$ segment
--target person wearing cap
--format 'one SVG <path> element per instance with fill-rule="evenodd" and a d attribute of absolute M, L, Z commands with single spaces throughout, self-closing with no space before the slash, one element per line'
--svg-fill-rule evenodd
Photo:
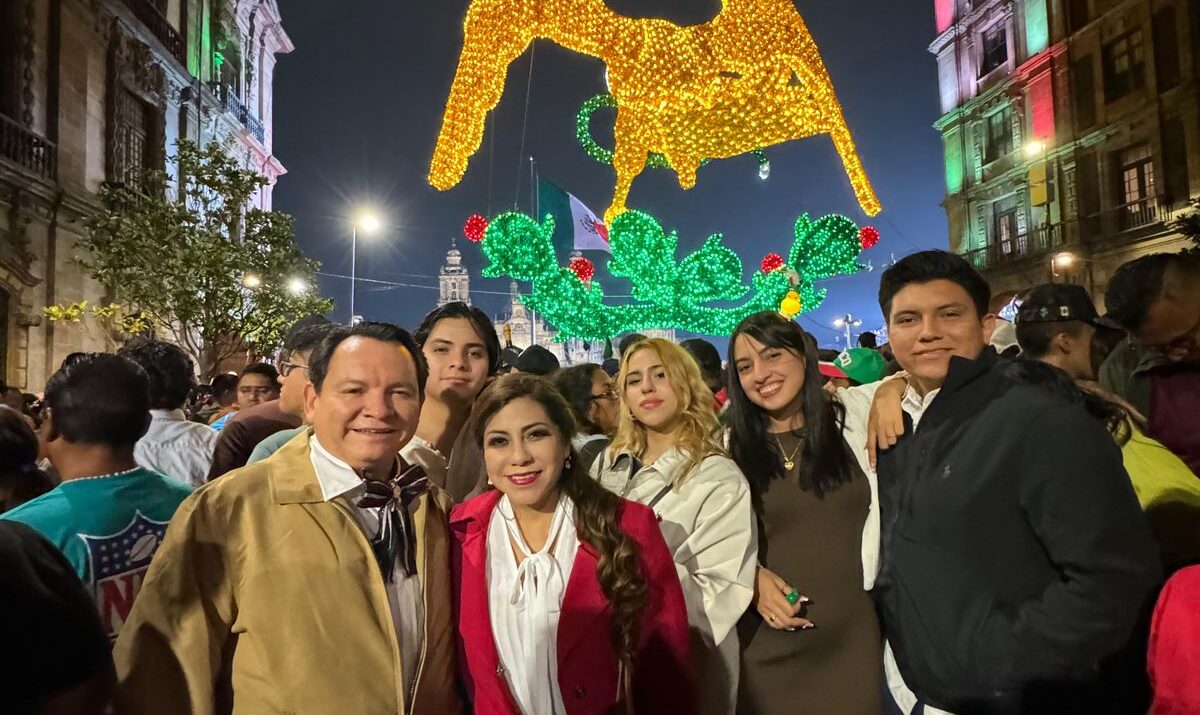
<path fill-rule="evenodd" d="M 1152 254 L 1121 265 L 1111 279 L 1105 294 L 1108 316 L 1129 332 L 1129 338 L 1114 349 L 1101 367 L 1100 380 L 1105 387 L 1125 399 L 1148 418 L 1147 432 L 1183 459 L 1195 473 L 1200 474 L 1200 373 L 1200 257 L 1193 254 Z"/>
<path fill-rule="evenodd" d="M 547 377 L 551 376 L 560 369 L 560 364 L 557 358 L 545 347 L 535 344 L 525 349 L 515 363 L 515 371 Z"/>
<path fill-rule="evenodd" d="M 1074 399 L 1090 407 L 1089 411 L 1104 421 L 1122 451 L 1123 461 L 1137 496 L 1163 551 L 1164 562 L 1169 570 L 1184 564 L 1200 561 L 1200 530 L 1194 525 L 1200 513 L 1200 482 L 1185 463 L 1159 442 L 1144 434 L 1127 403 L 1093 386 L 1094 372 L 1091 357 L 1091 341 L 1098 328 L 1115 328 L 1117 324 L 1098 315 L 1086 290 L 1077 285 L 1047 284 L 1034 288 L 1017 313 L 1017 336 L 1025 360 L 1044 364 L 1054 369 L 1039 371 L 1017 364 L 1012 372 L 1023 382 L 1055 391 L 1070 393 L 1070 380 L 1078 383 L 1089 395 L 1074 394 Z"/>

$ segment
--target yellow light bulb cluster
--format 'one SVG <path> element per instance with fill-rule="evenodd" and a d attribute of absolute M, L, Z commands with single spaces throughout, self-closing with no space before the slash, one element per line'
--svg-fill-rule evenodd
<path fill-rule="evenodd" d="M 631 19 L 615 13 L 600 0 L 472 0 L 464 25 L 464 42 L 430 169 L 429 183 L 444 191 L 458 184 L 465 173 L 468 161 L 481 145 L 486 116 L 501 100 L 508 67 L 537 38 L 548 39 L 576 52 L 601 59 L 607 67 L 611 92 L 618 106 L 612 162 L 617 175 L 613 200 L 604 217 L 609 224 L 623 211 L 634 179 L 644 170 L 650 154 L 660 154 L 675 171 L 684 190 L 693 187 L 701 160 L 733 157 L 762 148 L 820 134 L 830 134 L 842 160 L 858 202 L 867 215 L 878 215 L 881 207 L 860 160 L 830 78 L 814 41 L 791 0 L 725 0 L 723 10 L 707 24 L 683 27 L 658 19 Z"/>

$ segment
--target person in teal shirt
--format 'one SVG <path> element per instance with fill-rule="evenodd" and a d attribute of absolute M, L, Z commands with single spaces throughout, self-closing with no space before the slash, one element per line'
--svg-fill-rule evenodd
<path fill-rule="evenodd" d="M 46 400 L 49 408 L 40 433 L 50 460 L 62 478 L 62 484 L 47 493 L 1 515 L 0 519 L 22 523 L 41 533 L 62 552 L 95 599 L 106 634 L 114 640 L 129 613 L 151 559 L 163 537 L 171 517 L 190 491 L 186 485 L 135 464 L 134 447 L 150 423 L 147 375 L 142 368 L 126 358 L 108 354 L 90 354 L 53 375 L 47 385 Z"/>

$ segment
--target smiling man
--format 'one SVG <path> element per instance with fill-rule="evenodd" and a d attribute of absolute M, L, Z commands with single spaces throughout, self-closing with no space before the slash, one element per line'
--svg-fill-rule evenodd
<path fill-rule="evenodd" d="M 156 560 L 115 651 L 119 679 L 118 712 L 135 714 L 308 712 L 344 715 L 458 712 L 453 649 L 445 499 L 419 469 L 411 469 L 397 455 L 416 430 L 426 366 L 409 333 L 386 323 L 362 323 L 332 330 L 312 353 L 304 400 L 312 426 L 267 459 L 203 486 L 181 508 L 164 539 L 162 562 Z"/>
<path fill-rule="evenodd" d="M 889 682 L 904 712 L 1012 713 L 1135 712 L 1109 694 L 1123 686 L 1125 673 L 1107 670 L 1106 658 L 1125 647 L 1156 583 L 1158 555 L 1115 446 L 1105 429 L 1079 407 L 1032 386 L 1017 385 L 996 368 L 1000 359 L 986 344 L 994 319 L 987 311 L 990 290 L 985 280 L 961 257 L 937 250 L 906 256 L 882 275 L 879 296 L 896 358 L 909 375 L 909 394 L 905 396 L 907 433 L 878 459 L 882 535 L 881 567 L 874 590 L 889 643 Z"/>
<path fill-rule="evenodd" d="M 1200 257 L 1182 254 L 1155 254 L 1137 259 L 1121 266 L 1111 280 L 1105 296 L 1110 317 L 1129 331 L 1130 337 L 1115 349 L 1100 369 L 1101 383 L 1128 401 L 1148 418 L 1147 432 L 1186 462 L 1200 476 L 1200 297 Z"/>

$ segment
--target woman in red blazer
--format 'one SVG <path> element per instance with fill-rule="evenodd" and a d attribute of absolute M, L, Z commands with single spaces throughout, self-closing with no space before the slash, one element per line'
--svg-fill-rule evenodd
<path fill-rule="evenodd" d="M 546 379 L 518 373 L 498 379 L 481 394 L 471 421 L 472 437 L 481 445 L 490 489 L 453 509 L 451 516 L 453 573 L 459 659 L 468 695 L 476 714 L 597 715 L 613 712 L 695 712 L 686 608 L 675 567 L 651 509 L 618 498 L 592 480 L 571 450 L 570 437 L 576 432 L 569 406 Z"/>

